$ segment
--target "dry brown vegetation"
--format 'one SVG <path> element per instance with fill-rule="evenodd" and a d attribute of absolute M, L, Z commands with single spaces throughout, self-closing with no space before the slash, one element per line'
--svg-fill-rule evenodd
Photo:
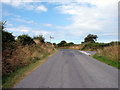
<path fill-rule="evenodd" d="M 77 45 L 74 45 L 66 47 L 60 47 L 58 48 L 65 49 L 72 49 L 77 50 L 81 50 L 85 44 L 81 44 Z"/>
<path fill-rule="evenodd" d="M 82 43 L 81 45 L 75 46 L 71 46 L 69 47 L 70 49 L 81 50 L 83 46 Z"/>
<path fill-rule="evenodd" d="M 35 62 L 38 60 L 40 60 L 50 54 L 55 50 L 55 48 L 49 44 L 44 44 L 41 43 L 37 44 L 23 46 L 19 45 L 15 48 L 17 49 L 6 49 L 3 51 L 2 52 L 2 57 L 3 55 L 2 60 L 2 75 L 8 75 L 12 72 L 14 72 L 17 68 L 25 66 Z"/>
<path fill-rule="evenodd" d="M 104 47 L 103 49 L 99 49 L 97 50 L 97 54 L 100 56 L 109 58 L 109 59 L 114 61 L 118 61 L 118 57 L 119 55 L 118 50 L 119 52 L 119 46 L 117 45 L 112 46 Z M 120 59 L 119 58 L 119 60 L 120 60 Z"/>

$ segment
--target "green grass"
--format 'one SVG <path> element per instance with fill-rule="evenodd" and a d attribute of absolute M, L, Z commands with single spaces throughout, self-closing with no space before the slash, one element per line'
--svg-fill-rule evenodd
<path fill-rule="evenodd" d="M 100 55 L 96 54 L 92 56 L 94 58 L 102 62 L 114 67 L 120 69 L 120 63 L 119 63 L 116 61 L 110 59 L 106 57 L 98 56 Z"/>
<path fill-rule="evenodd" d="M 15 85 L 20 81 L 31 72 L 34 70 L 40 65 L 44 62 L 52 55 L 58 51 L 56 50 L 57 51 L 53 51 L 55 52 L 50 55 L 44 55 L 44 57 L 39 60 L 36 60 L 36 62 L 32 63 L 27 66 L 26 66 L 19 68 L 14 72 L 9 75 L 2 77 L 2 88 L 11 88 Z"/>

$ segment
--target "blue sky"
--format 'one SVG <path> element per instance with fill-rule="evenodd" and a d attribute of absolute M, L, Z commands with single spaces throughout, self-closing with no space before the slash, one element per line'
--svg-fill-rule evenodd
<path fill-rule="evenodd" d="M 50 35 L 54 37 L 55 38 L 51 41 L 58 43 L 62 40 L 66 40 L 68 42 L 73 42 L 77 44 L 81 43 L 88 34 L 94 34 L 98 35 L 98 42 L 106 42 L 117 41 L 118 39 L 118 0 L 74 0 L 74 2 L 70 0 L 61 0 L 61 2 L 56 0 L 53 2 L 49 0 L 44 2 L 40 0 L 24 0 L 24 2 L 21 0 L 15 0 L 17 1 L 9 0 L 3 0 L 2 3 L 2 20 L 7 22 L 6 26 L 6 30 L 13 33 L 13 35 L 17 36 L 23 34 L 27 34 L 31 36 L 32 37 L 38 35 L 43 35 L 46 39 L 46 41 L 50 41 L 49 39 Z"/>

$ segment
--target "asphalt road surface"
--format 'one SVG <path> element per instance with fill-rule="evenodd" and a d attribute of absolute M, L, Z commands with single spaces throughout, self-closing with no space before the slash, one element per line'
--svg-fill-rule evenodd
<path fill-rule="evenodd" d="M 115 68 L 107 65 L 94 59 L 93 58 L 82 53 L 76 50 L 62 49 L 60 49 L 56 54 L 51 57 L 45 62 L 41 65 L 35 70 L 18 83 L 14 88 L 118 88 L 118 70 Z"/>

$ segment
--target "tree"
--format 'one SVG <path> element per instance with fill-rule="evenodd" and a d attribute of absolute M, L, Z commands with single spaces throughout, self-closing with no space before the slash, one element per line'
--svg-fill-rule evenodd
<path fill-rule="evenodd" d="M 62 41 L 59 43 L 58 42 L 58 47 L 62 47 L 66 45 L 64 44 L 68 43 L 64 40 Z"/>
<path fill-rule="evenodd" d="M 18 35 L 17 41 L 18 39 L 18 43 L 19 41 L 21 45 L 30 45 L 36 43 L 34 41 L 30 36 L 26 35 L 20 35 L 19 37 Z"/>
<path fill-rule="evenodd" d="M 10 33 L 4 30 L 5 27 L 6 21 L 3 22 L 0 22 L 0 30 L 2 32 L 2 36 L 0 32 L 0 35 L 1 37 L 0 37 L 0 40 L 2 40 L 2 50 L 4 50 L 4 49 L 10 49 L 14 47 L 13 45 L 15 41 L 15 36 L 12 35 L 12 33 Z M 2 38 L 2 39 L 1 39 Z M 1 44 L 1 43 L 0 44 Z"/>
<path fill-rule="evenodd" d="M 45 37 L 44 39 L 43 35 L 40 35 L 33 38 L 34 39 L 38 39 L 41 43 L 45 43 Z"/>
<path fill-rule="evenodd" d="M 88 36 L 84 38 L 84 42 L 86 42 L 95 43 L 95 42 L 97 39 L 98 38 L 97 35 L 89 34 Z"/>
<path fill-rule="evenodd" d="M 71 46 L 75 44 L 72 42 L 68 42 L 70 43 L 65 43 L 64 46 Z"/>
<path fill-rule="evenodd" d="M 70 47 L 71 46 L 75 44 L 72 42 L 69 43 Z"/>
<path fill-rule="evenodd" d="M 9 49 L 13 48 L 13 45 L 15 41 L 15 37 L 12 35 L 13 34 L 6 31 L 2 31 L 2 49 L 4 50 L 5 49 Z"/>
<path fill-rule="evenodd" d="M 0 28 L 1 32 L 3 29 L 4 31 L 5 25 L 7 21 L 2 21 L 4 22 L 0 22 Z"/>

